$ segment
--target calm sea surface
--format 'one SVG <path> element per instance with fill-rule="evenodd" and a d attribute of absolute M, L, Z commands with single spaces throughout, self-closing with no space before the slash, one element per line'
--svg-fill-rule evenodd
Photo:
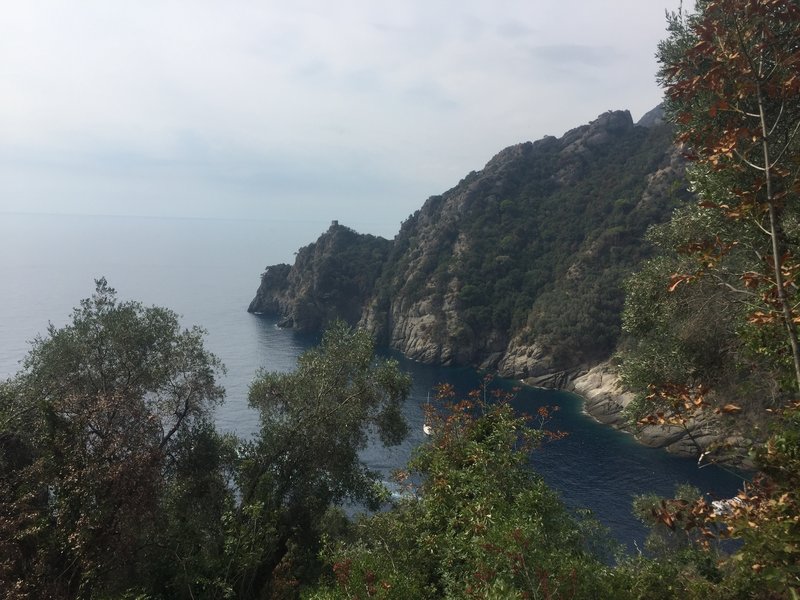
<path fill-rule="evenodd" d="M 248 314 L 245 310 L 259 283 L 259 277 L 265 265 L 293 261 L 293 253 L 301 246 L 314 241 L 329 225 L 323 222 L 247 221 L 20 215 L 0 214 L 0 379 L 14 375 L 34 336 L 45 331 L 49 321 L 59 326 L 68 322 L 71 309 L 94 291 L 94 279 L 103 275 L 122 298 L 168 307 L 180 314 L 185 325 L 199 324 L 207 330 L 207 347 L 226 364 L 226 401 L 216 414 L 219 428 L 247 437 L 257 430 L 257 418 L 247 405 L 247 387 L 259 368 L 283 372 L 294 368 L 296 357 L 317 339 L 277 328 L 273 319 Z M 641 543 L 646 532 L 629 511 L 633 496 L 644 493 L 671 494 L 676 484 L 688 482 L 718 497 L 734 495 L 740 479 L 713 467 L 698 469 L 695 462 L 636 444 L 629 436 L 598 424 L 582 414 L 580 399 L 568 393 L 527 389 L 518 395 L 517 406 L 532 413 L 541 405 L 559 406 L 549 427 L 569 432 L 569 436 L 536 452 L 531 462 L 572 508 L 588 508 L 625 544 Z M 405 408 L 412 434 L 401 446 L 389 449 L 370 447 L 363 455 L 369 466 L 387 475 L 394 469 L 404 465 L 414 447 L 422 441 L 422 407 L 433 385 L 448 381 L 463 393 L 477 386 L 479 379 L 471 370 L 428 367 L 401 359 L 401 366 L 412 374 L 415 386 Z"/>

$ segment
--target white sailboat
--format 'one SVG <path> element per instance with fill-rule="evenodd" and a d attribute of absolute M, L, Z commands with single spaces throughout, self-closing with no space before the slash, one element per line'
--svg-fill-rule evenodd
<path fill-rule="evenodd" d="M 424 435 L 429 436 L 433 434 L 433 428 L 431 424 L 428 420 L 432 410 L 432 406 L 430 402 L 430 392 L 428 392 L 426 404 L 423 410 L 424 413 L 423 430 Z"/>

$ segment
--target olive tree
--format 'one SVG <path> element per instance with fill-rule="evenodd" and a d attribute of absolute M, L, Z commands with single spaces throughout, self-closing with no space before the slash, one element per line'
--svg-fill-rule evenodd
<path fill-rule="evenodd" d="M 168 488 L 185 463 L 193 432 L 204 432 L 212 407 L 222 399 L 223 391 L 214 378 L 223 368 L 218 359 L 204 349 L 201 328 L 183 329 L 174 311 L 119 299 L 104 278 L 98 280 L 94 294 L 73 311 L 71 322 L 60 329 L 50 324 L 46 335 L 37 337 L 18 375 L 0 385 L 0 475 L 2 479 L 0 577 L 8 597 L 74 597 L 116 593 L 137 583 L 137 566 L 146 554 L 156 552 L 156 529 Z"/>
<path fill-rule="evenodd" d="M 342 322 L 335 322 L 325 333 L 319 346 L 308 350 L 299 358 L 296 370 L 290 373 L 261 372 L 250 386 L 250 404 L 261 412 L 261 428 L 259 436 L 241 449 L 242 460 L 237 481 L 242 497 L 231 548 L 238 570 L 234 577 L 234 587 L 240 597 L 291 597 L 302 583 L 313 581 L 319 566 L 317 556 L 331 507 L 349 501 L 375 507 L 380 495 L 376 493 L 377 476 L 364 465 L 359 454 L 373 437 L 388 445 L 399 443 L 407 433 L 401 407 L 410 390 L 410 377 L 399 369 L 396 360 L 375 358 L 373 340 L 367 332 L 350 328 Z"/>

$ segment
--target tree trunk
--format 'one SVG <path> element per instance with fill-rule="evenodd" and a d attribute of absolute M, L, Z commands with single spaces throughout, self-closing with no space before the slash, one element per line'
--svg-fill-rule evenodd
<path fill-rule="evenodd" d="M 768 133 L 761 84 L 757 82 L 757 96 L 762 137 L 762 148 L 769 220 L 769 229 L 771 240 L 771 248 L 778 299 L 781 307 L 783 320 L 788 334 L 793 361 L 797 388 L 800 392 L 800 346 L 792 308 L 786 293 L 782 269 L 783 257 L 785 253 L 785 246 L 783 233 L 780 223 L 779 211 L 774 199 L 774 193 L 772 187 L 772 173 L 771 169 Z"/>

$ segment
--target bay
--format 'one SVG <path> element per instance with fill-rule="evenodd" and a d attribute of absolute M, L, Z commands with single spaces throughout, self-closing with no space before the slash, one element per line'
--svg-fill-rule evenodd
<path fill-rule="evenodd" d="M 184 326 L 199 325 L 207 330 L 207 347 L 221 359 L 228 369 L 221 382 L 226 389 L 226 400 L 215 416 L 219 428 L 248 438 L 258 430 L 257 416 L 247 405 L 247 388 L 258 370 L 292 371 L 298 355 L 317 341 L 317 337 L 278 328 L 274 319 L 246 313 L 246 308 L 258 285 L 260 274 L 268 263 L 292 262 L 295 250 L 315 240 L 330 224 L 320 221 L 171 219 L 128 217 L 34 215 L 0 214 L 0 379 L 14 375 L 34 336 L 45 333 L 49 321 L 58 327 L 68 322 L 72 308 L 94 291 L 94 279 L 103 275 L 122 298 L 167 307 L 181 314 Z M 532 455 L 532 465 L 572 508 L 589 508 L 619 541 L 632 548 L 642 544 L 646 531 L 630 512 L 632 497 L 649 492 L 669 496 L 677 483 L 690 483 L 716 497 L 733 496 L 741 482 L 736 475 L 714 467 L 698 469 L 695 461 L 641 446 L 629 436 L 595 422 L 583 414 L 581 399 L 569 393 L 527 388 L 518 392 L 516 408 L 533 414 L 541 406 L 557 406 L 548 427 L 569 433 L 566 438 L 543 446 Z M 424 366 L 396 356 L 413 377 L 414 387 L 404 411 L 412 429 L 409 438 L 400 446 L 388 449 L 372 444 L 362 455 L 367 464 L 388 479 L 392 470 L 404 466 L 415 446 L 423 442 L 423 407 L 434 386 L 448 381 L 463 395 L 481 382 L 473 370 Z M 386 233 L 354 224 L 349 225 L 366 233 Z M 510 388 L 515 382 L 498 382 Z"/>

